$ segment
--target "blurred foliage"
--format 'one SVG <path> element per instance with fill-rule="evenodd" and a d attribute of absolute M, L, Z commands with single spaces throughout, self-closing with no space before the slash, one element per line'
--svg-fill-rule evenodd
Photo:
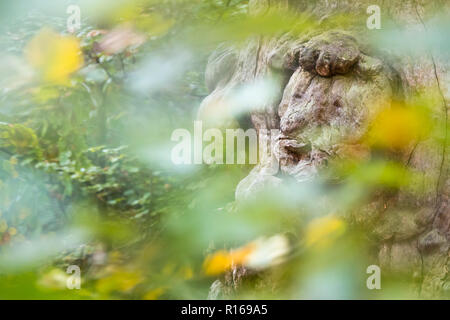
<path fill-rule="evenodd" d="M 0 294 L 1 299 L 111 299 L 206 298 L 211 281 L 237 264 L 263 269 L 295 248 L 296 253 L 260 276 L 272 280 L 254 290 L 254 286 L 243 287 L 238 298 L 355 298 L 380 297 L 365 290 L 365 269 L 368 264 L 367 239 L 358 231 L 351 232 L 342 215 L 379 185 L 395 188 L 408 184 L 409 174 L 396 164 L 384 160 L 352 163 L 330 168 L 349 179 L 345 185 L 331 192 L 331 203 L 318 205 L 328 186 L 321 183 L 272 191 L 241 208 L 234 207 L 234 189 L 250 168 L 244 165 L 174 167 L 170 162 L 170 135 L 175 128 L 191 128 L 196 109 L 207 93 L 204 83 L 204 72 L 208 54 L 221 42 L 239 43 L 251 36 L 315 31 L 320 25 L 307 17 L 276 13 L 247 18 L 248 0 L 156 0 L 112 1 L 79 1 L 82 17 L 81 29 L 71 35 L 66 29 L 66 8 L 70 1 L 19 1 L 0 4 L 0 15 L 5 19 L 1 26 L 0 49 L 2 56 L 0 79 Z M 367 144 L 381 148 L 397 148 L 432 130 L 423 131 L 422 115 L 401 106 L 381 113 L 367 138 Z M 67 290 L 68 265 L 79 265 L 82 272 L 82 290 Z M 323 23 L 319 28 L 329 28 L 336 24 L 349 24 L 348 17 L 340 17 L 335 21 Z M 406 294 L 395 280 L 393 292 Z"/>

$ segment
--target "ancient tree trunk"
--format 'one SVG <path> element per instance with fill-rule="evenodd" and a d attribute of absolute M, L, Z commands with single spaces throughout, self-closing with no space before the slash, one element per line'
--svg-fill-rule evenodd
<path fill-rule="evenodd" d="M 281 135 L 276 137 L 266 136 L 267 145 L 277 145 L 277 150 L 262 157 L 259 164 L 237 187 L 236 197 L 239 202 L 266 185 L 280 185 L 283 179 L 273 173 L 274 162 L 279 163 L 282 173 L 294 177 L 300 184 L 318 174 L 329 158 L 344 158 L 349 154 L 371 154 L 359 142 L 367 127 L 356 125 L 372 117 L 375 112 L 372 101 L 385 105 L 398 100 L 406 103 L 419 96 L 433 97 L 433 121 L 444 123 L 440 128 L 443 142 L 439 143 L 431 139 L 418 139 L 393 156 L 423 178 L 416 182 L 417 188 L 380 196 L 348 217 L 357 223 L 369 226 L 377 242 L 379 263 L 383 268 L 407 273 L 419 283 L 418 293 L 423 297 L 434 297 L 448 294 L 450 279 L 450 216 L 449 195 L 450 189 L 447 130 L 448 108 L 450 100 L 450 71 L 448 62 L 430 49 L 425 49 L 419 56 L 406 53 L 394 47 L 373 46 L 365 41 L 371 31 L 367 28 L 364 20 L 361 25 L 353 24 L 346 29 L 337 29 L 305 34 L 287 34 L 277 37 L 257 37 L 249 41 L 245 49 L 239 50 L 229 49 L 215 54 L 211 57 L 207 72 L 207 82 L 212 94 L 201 105 L 200 116 L 204 116 L 209 108 L 239 85 L 265 76 L 277 76 L 280 80 L 279 95 L 262 106 L 254 106 L 251 118 L 256 130 L 279 128 Z M 277 7 L 303 13 L 320 21 L 327 21 L 340 14 L 364 16 L 369 5 L 378 5 L 381 9 L 382 22 L 392 18 L 399 30 L 413 30 L 419 35 L 427 32 L 427 22 L 436 12 L 450 14 L 449 3 L 445 1 L 423 0 L 395 0 L 391 1 L 369 0 L 352 1 L 346 0 L 289 1 L 285 0 L 250 0 L 250 14 L 264 14 Z M 330 131 L 316 133 L 325 123 Z"/>

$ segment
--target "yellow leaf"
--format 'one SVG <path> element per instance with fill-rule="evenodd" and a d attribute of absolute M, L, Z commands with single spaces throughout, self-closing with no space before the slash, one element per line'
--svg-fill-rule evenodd
<path fill-rule="evenodd" d="M 305 236 L 306 246 L 311 247 L 311 246 L 326 247 L 336 238 L 344 233 L 346 228 L 345 223 L 340 219 L 332 215 L 324 217 L 315 219 L 308 225 Z"/>
<path fill-rule="evenodd" d="M 255 248 L 254 242 L 249 244 L 238 249 L 233 250 L 229 251 L 224 250 L 220 250 L 213 254 L 207 257 L 204 262 L 203 267 L 205 274 L 211 276 L 220 274 L 230 270 L 233 265 L 243 265 L 254 250 Z"/>
<path fill-rule="evenodd" d="M 116 291 L 123 292 L 128 292 L 132 290 L 136 285 L 140 283 L 143 279 L 140 273 L 132 271 L 119 270 L 111 275 L 103 278 L 98 281 L 96 285 L 97 290 L 102 293 L 108 293 Z"/>
<path fill-rule="evenodd" d="M 59 290 L 63 290 L 67 288 L 66 286 L 67 284 L 67 280 L 70 276 L 61 270 L 56 268 L 51 270 L 45 274 L 39 279 L 38 284 L 40 286 L 49 289 Z"/>
<path fill-rule="evenodd" d="M 143 297 L 144 300 L 157 300 L 165 291 L 165 289 L 161 288 L 157 288 L 155 289 L 154 289 L 145 294 Z"/>
<path fill-rule="evenodd" d="M 10 158 L 10 161 L 11 165 L 15 166 L 16 164 L 17 166 L 18 161 L 17 157 L 13 156 Z"/>
<path fill-rule="evenodd" d="M 25 55 L 28 61 L 40 74 L 44 81 L 58 83 L 62 83 L 66 82 L 70 74 L 78 70 L 83 65 L 83 58 L 81 53 L 79 40 L 71 36 L 62 36 L 49 29 L 42 29 L 29 43 L 25 49 Z"/>
<path fill-rule="evenodd" d="M 245 263 L 250 254 L 255 250 L 255 243 L 251 243 L 247 245 L 236 250 L 232 250 L 230 253 L 230 256 L 233 264 L 238 265 L 246 264 Z"/>
<path fill-rule="evenodd" d="M 179 274 L 181 275 L 183 279 L 188 280 L 193 278 L 194 274 L 192 268 L 188 267 L 184 267 L 179 270 Z"/>
<path fill-rule="evenodd" d="M 407 107 L 395 104 L 390 108 L 386 108 L 380 112 L 373 123 L 368 136 L 369 144 L 376 146 L 392 149 L 401 149 L 407 147 L 426 133 L 429 127 L 427 116 L 417 108 Z"/>
<path fill-rule="evenodd" d="M 204 261 L 203 267 L 205 274 L 211 276 L 220 274 L 230 269 L 232 265 L 232 260 L 230 254 L 225 250 L 221 250 L 209 256 Z"/>
<path fill-rule="evenodd" d="M 16 235 L 17 233 L 17 229 L 13 227 L 12 227 L 8 229 L 8 233 L 12 236 Z"/>
<path fill-rule="evenodd" d="M 2 219 L 1 221 L 0 219 L 0 233 L 1 233 L 5 232 L 8 228 L 8 224 L 7 224 L 6 220 Z"/>

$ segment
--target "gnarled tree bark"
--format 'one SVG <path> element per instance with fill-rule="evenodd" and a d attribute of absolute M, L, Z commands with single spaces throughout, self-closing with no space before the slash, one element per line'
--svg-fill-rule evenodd
<path fill-rule="evenodd" d="M 376 105 L 386 105 L 399 100 L 407 102 L 423 94 L 434 97 L 432 119 L 446 123 L 441 128 L 442 143 L 427 139 L 417 140 L 398 154 L 392 155 L 421 177 L 416 190 L 403 190 L 377 197 L 348 218 L 360 224 L 369 225 L 378 249 L 379 264 L 382 268 L 407 274 L 419 284 L 418 291 L 420 297 L 428 298 L 450 296 L 450 214 L 449 195 L 450 189 L 447 130 L 450 96 L 450 66 L 448 61 L 431 50 L 425 49 L 419 56 L 403 52 L 391 47 L 374 47 L 365 41 L 370 30 L 363 25 L 300 35 L 283 34 L 278 37 L 256 37 L 248 41 L 244 49 L 223 49 L 211 56 L 206 74 L 208 87 L 212 92 L 202 104 L 199 114 L 201 118 L 207 118 L 211 108 L 224 105 L 219 103 L 237 87 L 264 77 L 277 77 L 279 81 L 278 95 L 270 101 L 252 108 L 251 119 L 255 129 L 281 129 L 278 137 L 266 136 L 267 146 L 277 145 L 276 151 L 267 153 L 249 175 L 237 187 L 236 200 L 245 199 L 267 185 L 281 184 L 282 180 L 273 168 L 279 163 L 282 173 L 294 177 L 299 183 L 310 180 L 318 174 L 330 158 L 345 158 L 349 156 L 370 156 L 371 151 L 359 143 L 367 129 L 365 125 L 377 112 Z M 399 29 L 414 30 L 418 35 L 427 32 L 427 21 L 438 12 L 450 14 L 450 4 L 446 1 L 424 0 L 362 0 L 358 1 L 342 0 L 293 1 L 283 0 L 250 0 L 250 14 L 262 14 L 278 8 L 304 13 L 320 21 L 326 21 L 342 13 L 364 15 L 368 6 L 377 4 L 381 9 L 382 19 L 391 18 Z"/>

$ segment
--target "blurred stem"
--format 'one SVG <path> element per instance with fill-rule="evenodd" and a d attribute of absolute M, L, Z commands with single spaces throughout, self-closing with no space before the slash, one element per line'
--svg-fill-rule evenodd
<path fill-rule="evenodd" d="M 122 53 L 118 56 L 120 64 L 123 76 L 124 79 L 126 76 L 125 66 L 124 61 L 124 57 L 125 59 L 124 53 Z"/>
<path fill-rule="evenodd" d="M 96 61 L 98 65 L 102 68 L 110 79 L 116 83 L 119 84 L 121 83 L 121 81 L 112 75 L 109 71 L 107 67 L 96 58 Z"/>
<path fill-rule="evenodd" d="M 102 91 L 102 100 L 99 105 L 98 108 L 98 112 L 97 116 L 98 122 L 98 145 L 105 145 L 107 141 L 107 123 L 106 94 L 106 90 L 104 90 L 104 89 L 107 84 L 108 80 L 103 84 L 101 91 Z"/>

